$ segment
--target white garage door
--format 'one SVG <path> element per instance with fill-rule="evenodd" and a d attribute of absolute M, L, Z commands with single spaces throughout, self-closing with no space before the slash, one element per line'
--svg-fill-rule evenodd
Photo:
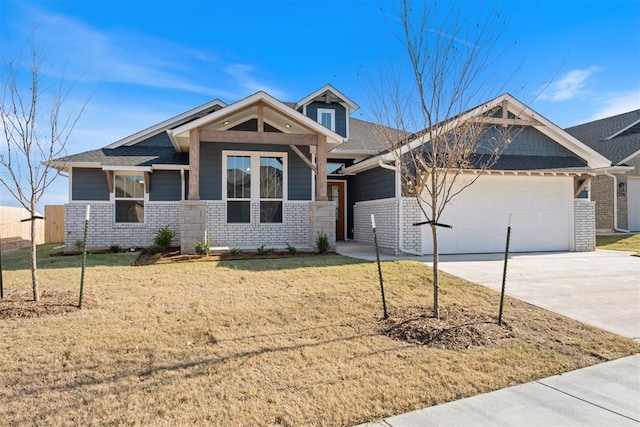
<path fill-rule="evenodd" d="M 630 231 L 640 231 L 640 178 L 628 177 L 627 188 L 628 219 L 628 226 Z"/>
<path fill-rule="evenodd" d="M 440 222 L 452 225 L 453 229 L 439 228 L 439 253 L 444 254 L 469 253 L 491 253 L 504 251 L 509 214 L 512 214 L 512 229 L 510 250 L 514 252 L 545 251 L 562 251 L 570 249 L 573 230 L 573 177 L 527 176 L 510 176 L 484 175 L 455 198 L 445 210 Z M 430 227 L 423 225 L 423 252 L 433 253 Z"/>

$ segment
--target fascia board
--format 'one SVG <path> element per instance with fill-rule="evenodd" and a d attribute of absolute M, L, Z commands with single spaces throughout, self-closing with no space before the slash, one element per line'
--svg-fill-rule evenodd
<path fill-rule="evenodd" d="M 640 156 L 640 150 L 639 150 L 635 152 L 623 159 L 619 162 L 617 163 L 620 164 L 625 163 L 633 159 L 638 156 Z"/>
<path fill-rule="evenodd" d="M 311 102 L 315 98 L 327 91 L 331 92 L 339 98 L 343 100 L 342 104 L 346 107 L 350 114 L 359 109 L 359 107 L 356 103 L 339 91 L 329 84 L 328 84 L 315 91 L 301 100 L 294 105 L 296 110 L 302 106 L 304 106 Z"/>
<path fill-rule="evenodd" d="M 102 170 L 107 171 L 132 171 L 149 172 L 153 171 L 151 166 L 114 166 L 108 165 L 106 166 L 102 166 Z"/>
<path fill-rule="evenodd" d="M 193 115 L 217 105 L 223 108 L 227 106 L 227 104 L 218 99 L 214 100 L 185 112 L 152 126 L 135 133 L 125 138 L 119 140 L 105 147 L 111 149 L 126 145 L 132 145 L 143 140 L 161 133 L 177 123 L 188 118 Z"/>
<path fill-rule="evenodd" d="M 169 131 L 169 135 L 178 138 L 187 138 L 189 131 L 203 126 L 217 119 L 248 107 L 257 102 L 261 101 L 278 111 L 282 114 L 291 118 L 318 133 L 326 136 L 328 140 L 334 141 L 333 145 L 338 145 L 345 141 L 343 137 L 293 109 L 265 92 L 261 91 L 246 98 L 201 118 L 185 124 Z"/>

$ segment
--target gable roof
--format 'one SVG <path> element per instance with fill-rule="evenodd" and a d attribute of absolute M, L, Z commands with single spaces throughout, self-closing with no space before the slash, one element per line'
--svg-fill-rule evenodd
<path fill-rule="evenodd" d="M 506 105 L 508 113 L 547 136 L 585 161 L 589 169 L 605 168 L 612 164 L 609 160 L 521 102 L 508 93 L 500 96 L 449 119 L 434 125 L 445 133 L 448 129 L 452 129 L 461 122 L 465 122 L 474 118 L 480 118 L 497 107 Z M 345 173 L 356 173 L 377 166 L 380 161 L 387 162 L 394 161 L 398 153 L 398 149 L 393 152 L 384 152 L 377 156 L 368 159 L 345 169 Z M 401 154 L 424 144 L 429 141 L 429 133 L 423 130 L 417 133 L 413 139 L 399 149 Z M 527 164 L 531 159 L 522 159 L 521 163 L 524 171 Z M 510 164 L 514 165 L 514 156 L 510 156 Z M 552 167 L 557 170 L 557 165 Z"/>
<path fill-rule="evenodd" d="M 241 122 L 254 117 L 258 113 L 251 110 L 259 104 L 265 106 L 264 121 L 284 133 L 289 133 L 293 130 L 299 133 L 316 133 L 326 136 L 328 149 L 332 149 L 344 142 L 343 137 L 317 122 L 297 111 L 263 91 L 260 91 L 248 97 L 229 105 L 223 109 L 212 112 L 202 117 L 166 131 L 176 147 L 180 152 L 189 145 L 189 134 L 191 130 L 215 124 L 217 130 L 226 130 Z"/>
<path fill-rule="evenodd" d="M 168 119 L 162 122 L 142 130 L 108 145 L 103 148 L 112 149 L 125 145 L 130 146 L 149 138 L 157 135 L 171 128 L 185 123 L 198 118 L 227 106 L 227 104 L 217 98 L 202 105 Z"/>
<path fill-rule="evenodd" d="M 616 165 L 622 164 L 634 157 L 640 155 L 640 109 L 567 128 L 566 131 L 587 145 L 612 161 Z"/>
<path fill-rule="evenodd" d="M 347 115 L 350 115 L 360 107 L 356 103 L 329 84 L 327 84 L 296 103 L 293 107 L 297 110 L 310 103 L 316 100 L 323 99 L 325 100 L 338 102 L 344 106 L 347 111 Z"/>

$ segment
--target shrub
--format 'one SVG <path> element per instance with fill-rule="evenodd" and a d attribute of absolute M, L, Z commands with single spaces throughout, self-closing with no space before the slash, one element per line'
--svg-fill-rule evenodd
<path fill-rule="evenodd" d="M 232 248 L 229 250 L 229 254 L 233 256 L 239 256 L 241 253 L 241 249 L 239 248 Z"/>
<path fill-rule="evenodd" d="M 164 250 L 161 247 L 155 244 L 152 245 L 144 249 L 145 253 L 152 255 L 155 255 L 160 253 Z"/>
<path fill-rule="evenodd" d="M 317 249 L 319 253 L 325 253 L 329 250 L 330 246 L 329 240 L 327 235 L 323 232 L 322 232 L 318 234 L 318 235 L 316 242 Z"/>
<path fill-rule="evenodd" d="M 262 245 L 256 249 L 257 254 L 260 255 L 266 255 L 273 251 L 273 249 L 271 248 L 265 248 L 265 245 Z"/>
<path fill-rule="evenodd" d="M 208 238 L 205 238 L 205 240 L 196 242 L 195 245 L 195 250 L 197 254 L 202 255 L 209 255 L 210 253 L 210 243 Z"/>
<path fill-rule="evenodd" d="M 297 248 L 295 246 L 291 245 L 288 243 L 286 243 L 287 246 L 286 251 L 292 255 L 297 253 Z"/>
<path fill-rule="evenodd" d="M 159 252 L 169 249 L 175 236 L 174 232 L 168 229 L 168 227 L 164 227 L 159 229 L 156 236 L 154 240 L 154 246 L 156 246 L 160 249 Z"/>
<path fill-rule="evenodd" d="M 84 247 L 84 241 L 81 239 L 77 239 L 79 240 L 75 240 L 74 244 L 74 248 L 78 251 L 83 251 Z"/>
<path fill-rule="evenodd" d="M 118 245 L 111 245 L 109 249 L 112 253 L 118 253 L 122 252 L 122 248 Z"/>

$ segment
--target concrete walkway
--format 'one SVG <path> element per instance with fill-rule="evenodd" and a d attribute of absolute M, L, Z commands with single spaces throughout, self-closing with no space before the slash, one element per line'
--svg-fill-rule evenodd
<path fill-rule="evenodd" d="M 367 427 L 484 426 L 488 427 L 501 426 L 630 426 L 638 427 L 640 423 L 640 354 L 533 382 L 496 391 L 388 418 L 374 423 L 364 424 L 358 427 Z"/>
<path fill-rule="evenodd" d="M 629 425 L 640 426 L 640 354 L 525 384 L 389 418 L 366 426 L 373 427 L 449 426 L 580 426 Z M 611 251 L 575 252 L 514 254 L 509 257 L 506 286 L 507 294 L 522 300 L 629 338 L 640 339 L 640 259 L 625 252 Z M 448 255 L 440 257 L 440 270 L 497 290 L 501 287 L 504 256 L 500 254 Z M 368 260 L 375 260 L 375 253 L 372 247 L 350 243 L 342 243 L 337 247 L 340 254 Z M 383 260 L 407 259 L 430 263 L 430 257 L 395 257 L 381 254 Z"/>

